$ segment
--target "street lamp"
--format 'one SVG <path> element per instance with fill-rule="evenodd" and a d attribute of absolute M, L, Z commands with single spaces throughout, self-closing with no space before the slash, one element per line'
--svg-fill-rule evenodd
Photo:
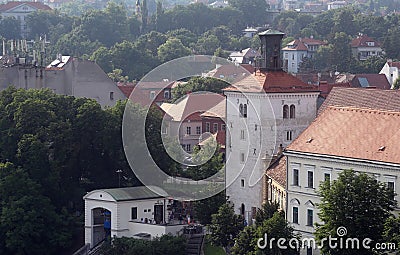
<path fill-rule="evenodd" d="M 121 187 L 121 173 L 124 172 L 120 169 L 119 169 L 115 172 L 118 173 L 119 187 Z"/>

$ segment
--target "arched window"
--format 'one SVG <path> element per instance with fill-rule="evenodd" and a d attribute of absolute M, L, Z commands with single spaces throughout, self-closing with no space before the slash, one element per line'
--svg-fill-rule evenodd
<path fill-rule="evenodd" d="M 244 104 L 243 115 L 244 118 L 247 118 L 247 104 Z"/>
<path fill-rule="evenodd" d="M 245 213 L 245 206 L 242 202 L 241 207 L 241 215 L 243 215 L 244 217 Z"/>
<path fill-rule="evenodd" d="M 288 105 L 284 105 L 283 108 L 283 119 L 285 119 L 289 118 L 289 109 Z"/>
<path fill-rule="evenodd" d="M 239 109 L 240 117 L 243 117 L 243 104 L 240 104 Z"/>
<path fill-rule="evenodd" d="M 295 105 L 291 105 L 290 108 L 290 116 L 291 120 L 293 118 L 295 118 Z"/>

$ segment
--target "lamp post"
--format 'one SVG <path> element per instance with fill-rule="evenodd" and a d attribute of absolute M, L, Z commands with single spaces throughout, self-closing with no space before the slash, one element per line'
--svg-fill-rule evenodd
<path fill-rule="evenodd" d="M 124 172 L 120 169 L 119 169 L 115 172 L 118 173 L 119 187 L 121 187 L 121 173 Z"/>

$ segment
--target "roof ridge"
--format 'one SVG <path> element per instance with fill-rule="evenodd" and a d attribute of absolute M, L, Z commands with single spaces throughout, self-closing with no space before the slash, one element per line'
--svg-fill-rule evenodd
<path fill-rule="evenodd" d="M 400 111 L 391 110 L 387 110 L 375 109 L 364 107 L 345 106 L 328 106 L 327 109 L 347 111 L 352 111 L 370 113 L 375 113 L 382 114 L 395 115 L 400 116 Z"/>

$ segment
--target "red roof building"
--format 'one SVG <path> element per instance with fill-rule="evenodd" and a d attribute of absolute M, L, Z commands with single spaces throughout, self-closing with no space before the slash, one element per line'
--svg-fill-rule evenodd
<path fill-rule="evenodd" d="M 362 61 L 374 56 L 380 56 L 384 53 L 381 47 L 381 43 L 368 36 L 364 34 L 360 34 L 360 35 L 353 39 L 350 44 L 351 44 L 352 51 L 353 57 L 357 59 Z"/>

